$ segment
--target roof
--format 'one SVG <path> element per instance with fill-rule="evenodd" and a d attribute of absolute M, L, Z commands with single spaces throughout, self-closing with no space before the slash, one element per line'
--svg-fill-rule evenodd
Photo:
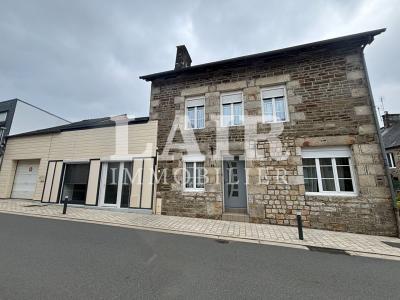
<path fill-rule="evenodd" d="M 18 102 L 24 103 L 25 104 L 34 108 L 50 115 L 68 123 L 72 123 L 71 122 L 61 117 L 50 112 L 32 104 L 23 100 L 16 98 L 12 99 L 3 101 L 0 101 L 0 104 L 11 103 L 9 104 L 13 103 L 14 105 Z"/>
<path fill-rule="evenodd" d="M 7 138 L 18 137 L 29 136 L 45 134 L 60 133 L 66 131 L 82 130 L 87 129 L 91 129 L 105 127 L 112 127 L 116 125 L 115 119 L 111 117 L 104 117 L 102 118 L 88 119 L 64 125 L 42 129 L 34 131 L 28 132 L 23 133 L 10 136 Z M 141 118 L 128 119 L 128 124 L 135 124 L 146 123 L 149 121 L 149 117 L 139 117 Z"/>
<path fill-rule="evenodd" d="M 400 147 L 400 123 L 394 123 L 391 127 L 385 128 L 382 129 L 381 134 L 382 136 L 385 149 L 393 148 L 396 147 Z"/>
<path fill-rule="evenodd" d="M 261 53 L 243 56 L 202 64 L 191 66 L 177 70 L 172 70 L 141 76 L 138 78 L 148 81 L 152 81 L 156 79 L 161 78 L 178 75 L 178 74 L 189 73 L 193 71 L 199 71 L 207 68 L 222 67 L 220 66 L 236 63 L 243 62 L 256 59 L 288 54 L 309 49 L 327 46 L 349 42 L 358 42 L 361 44 L 368 44 L 372 42 L 375 36 L 387 30 L 384 27 L 383 29 L 379 29 L 330 39 L 295 46 Z"/>

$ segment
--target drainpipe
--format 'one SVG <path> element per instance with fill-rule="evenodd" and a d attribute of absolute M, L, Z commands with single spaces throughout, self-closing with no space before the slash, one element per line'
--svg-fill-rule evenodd
<path fill-rule="evenodd" d="M 397 233 L 400 238 L 400 228 L 399 211 L 397 207 L 396 196 L 393 185 L 385 153 L 386 153 L 381 133 L 377 114 L 371 86 L 370 82 L 367 68 L 364 53 L 364 49 L 367 44 L 362 46 L 361 56 L 362 54 L 362 60 L 364 71 L 366 75 L 366 79 L 369 93 L 370 97 L 369 98 L 369 103 L 372 108 L 373 116 L 375 123 L 379 143 L 384 164 L 385 174 L 387 178 L 389 186 L 392 199 L 393 208 L 397 227 Z"/>

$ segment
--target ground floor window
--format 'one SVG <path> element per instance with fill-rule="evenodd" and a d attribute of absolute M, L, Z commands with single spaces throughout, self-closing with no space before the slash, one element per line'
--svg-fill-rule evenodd
<path fill-rule="evenodd" d="M 184 162 L 184 190 L 189 191 L 204 191 L 205 173 L 204 165 L 204 161 L 191 161 L 189 160 Z"/>
<path fill-rule="evenodd" d="M 302 157 L 304 179 L 305 189 L 306 193 L 331 194 L 336 194 L 340 195 L 347 194 L 355 194 L 356 190 L 353 167 L 349 148 L 337 147 L 339 148 L 308 148 L 302 150 Z"/>
<path fill-rule="evenodd" d="M 85 204 L 87 189 L 89 174 L 89 170 L 90 166 L 89 163 L 81 163 L 77 164 L 65 164 L 64 175 L 61 200 L 63 201 L 67 196 L 70 203 L 79 204 Z"/>

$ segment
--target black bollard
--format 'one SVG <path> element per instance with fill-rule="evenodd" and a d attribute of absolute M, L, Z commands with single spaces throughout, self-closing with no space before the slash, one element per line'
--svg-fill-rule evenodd
<path fill-rule="evenodd" d="M 301 212 L 298 212 L 297 215 L 297 219 L 298 231 L 299 239 L 301 240 L 305 239 L 303 237 L 303 228 L 302 221 Z"/>
<path fill-rule="evenodd" d="M 63 214 L 66 214 L 67 211 L 68 197 L 67 195 L 64 200 L 63 210 Z"/>

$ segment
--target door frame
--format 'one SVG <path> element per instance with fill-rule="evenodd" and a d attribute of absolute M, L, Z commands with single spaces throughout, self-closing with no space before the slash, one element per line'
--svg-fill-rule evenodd
<path fill-rule="evenodd" d="M 249 201 L 248 203 L 249 196 L 248 198 L 247 177 L 247 159 L 246 161 L 245 156 L 242 152 L 241 154 L 223 154 L 221 155 L 222 159 L 221 164 L 221 170 L 222 198 L 222 209 L 223 213 L 226 212 L 225 201 L 225 183 L 224 178 L 225 180 L 224 173 L 224 162 L 228 160 L 234 160 L 235 157 L 239 157 L 239 161 L 244 161 L 245 186 L 246 192 L 245 194 L 246 198 L 246 210 L 248 214 Z"/>

